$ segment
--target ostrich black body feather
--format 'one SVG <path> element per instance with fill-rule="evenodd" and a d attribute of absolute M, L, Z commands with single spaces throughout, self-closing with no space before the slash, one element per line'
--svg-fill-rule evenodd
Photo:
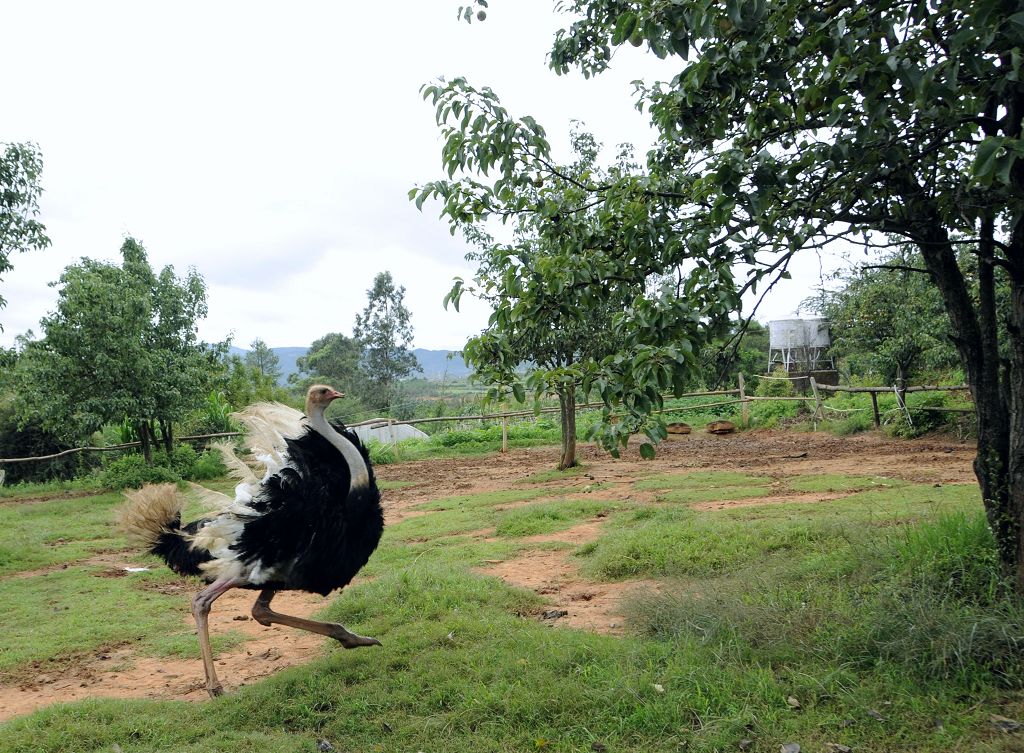
<path fill-rule="evenodd" d="M 351 471 L 338 450 L 323 435 L 307 427 L 298 438 L 286 439 L 287 465 L 264 480 L 247 506 L 251 512 L 228 512 L 242 527 L 230 546 L 231 558 L 237 560 L 247 581 L 242 588 L 306 591 L 325 595 L 348 584 L 376 549 L 383 531 L 383 513 L 369 454 L 354 432 L 343 427 L 335 427 L 358 448 L 369 470 L 369 485 L 350 489 Z M 192 545 L 191 537 L 222 517 L 216 516 L 181 525 L 178 519 L 159 538 L 152 551 L 163 557 L 170 567 L 181 574 L 200 575 L 210 581 L 219 576 L 200 567 L 215 558 L 208 550 Z"/>

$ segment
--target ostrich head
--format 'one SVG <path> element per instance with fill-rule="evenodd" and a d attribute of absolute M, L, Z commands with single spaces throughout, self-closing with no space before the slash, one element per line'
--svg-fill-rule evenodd
<path fill-rule="evenodd" d="M 344 397 L 344 393 L 339 392 L 328 386 L 324 385 L 312 385 L 307 392 L 306 405 L 306 416 L 312 416 L 319 413 L 321 416 L 328 406 L 333 400 Z"/>

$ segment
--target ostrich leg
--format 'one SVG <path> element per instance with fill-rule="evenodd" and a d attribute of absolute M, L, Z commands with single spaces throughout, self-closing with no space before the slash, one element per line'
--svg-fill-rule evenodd
<path fill-rule="evenodd" d="M 223 687 L 218 679 L 216 674 L 208 630 L 208 615 L 214 601 L 227 591 L 243 582 L 234 578 L 224 578 L 217 580 L 198 593 L 193 599 L 191 604 L 192 612 L 196 622 L 206 677 L 206 688 L 211 697 L 216 697 L 223 694 Z"/>
<path fill-rule="evenodd" d="M 345 649 L 382 644 L 376 638 L 360 636 L 349 631 L 341 624 L 320 622 L 282 614 L 274 612 L 270 607 L 270 603 L 277 591 L 270 589 L 265 589 L 260 594 L 252 609 L 252 616 L 260 625 L 269 626 L 276 623 L 330 637 L 338 640 Z"/>

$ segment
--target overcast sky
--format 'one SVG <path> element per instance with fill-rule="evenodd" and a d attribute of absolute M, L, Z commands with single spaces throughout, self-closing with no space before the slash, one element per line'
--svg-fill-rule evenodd
<path fill-rule="evenodd" d="M 396 0 L 387 4 L 333 2 L 73 2 L 0 0 L 7 68 L 0 107 L 0 142 L 35 141 L 45 160 L 41 214 L 53 243 L 46 251 L 17 255 L 0 288 L 9 305 L 0 312 L 5 346 L 55 308 L 56 291 L 47 285 L 81 257 L 119 261 L 118 250 L 126 234 L 143 242 L 156 269 L 171 263 L 180 275 L 193 265 L 209 284 L 209 313 L 199 332 L 209 342 L 233 335 L 236 346 L 261 338 L 272 346 L 304 346 L 329 331 L 349 332 L 376 273 L 387 269 L 405 289 L 418 347 L 455 350 L 486 324 L 487 310 L 466 300 L 459 314 L 440 305 L 454 275 L 472 276 L 464 245 L 428 205 L 422 214 L 406 199 L 409 188 L 440 176 L 440 142 L 432 107 L 422 101 L 418 88 L 440 76 L 464 75 L 475 85 L 493 87 L 512 114 L 532 114 L 545 126 L 559 156 L 566 156 L 570 121 L 579 118 L 608 147 L 627 141 L 642 155 L 653 141 L 646 117 L 633 109 L 632 79 L 670 78 L 675 68 L 627 47 L 616 56 L 612 72 L 588 81 L 576 74 L 558 78 L 544 64 L 553 34 L 567 19 L 554 13 L 552 0 L 494 0 L 486 22 L 467 25 L 455 19 L 459 0 Z M 819 281 L 818 260 L 811 254 L 759 309 L 760 320 L 787 317 Z"/>

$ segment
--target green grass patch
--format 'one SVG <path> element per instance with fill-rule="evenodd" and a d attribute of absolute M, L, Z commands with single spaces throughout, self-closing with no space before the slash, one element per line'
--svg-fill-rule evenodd
<path fill-rule="evenodd" d="M 734 571 L 761 559 L 779 554 L 806 557 L 826 557 L 833 548 L 864 537 L 864 524 L 881 528 L 912 523 L 944 511 L 953 511 L 977 503 L 977 489 L 972 485 L 911 485 L 860 492 L 828 503 L 762 505 L 700 512 L 677 508 L 647 507 L 616 515 L 599 541 L 579 551 L 585 573 L 602 580 L 641 577 L 706 577 Z"/>
<path fill-rule="evenodd" d="M 905 486 L 907 482 L 897 479 L 878 476 L 851 476 L 832 474 L 814 474 L 787 479 L 786 486 L 794 491 L 809 492 L 836 492 L 857 491 L 881 488 L 892 488 Z"/>
<path fill-rule="evenodd" d="M 397 489 L 406 488 L 414 486 L 418 483 L 413 481 L 391 480 L 383 480 L 377 479 L 377 487 L 382 490 Z"/>
<path fill-rule="evenodd" d="M 727 471 L 705 471 L 677 474 L 660 474 L 649 477 L 636 482 L 635 486 L 639 489 L 662 491 L 679 490 L 698 490 L 740 487 L 747 485 L 764 485 L 770 483 L 771 479 L 767 477 Z"/>
<path fill-rule="evenodd" d="M 616 505 L 606 502 L 575 500 L 567 500 L 556 502 L 535 504 L 514 508 L 500 514 L 496 523 L 496 535 L 504 537 L 523 537 L 551 533 L 569 528 L 581 521 L 593 518 L 600 513 L 607 513 L 615 509 Z"/>
<path fill-rule="evenodd" d="M 93 496 L 0 506 L 0 576 L 77 560 L 104 549 L 121 549 L 126 545 L 124 538 L 114 531 L 112 524 L 113 511 L 123 500 L 121 493 L 108 493 Z"/>
<path fill-rule="evenodd" d="M 568 479 L 574 479 L 587 473 L 587 467 L 582 464 L 562 470 L 554 469 L 533 474 L 517 481 L 517 483 L 524 484 L 537 484 Z"/>
<path fill-rule="evenodd" d="M 658 501 L 691 504 L 710 501 L 739 499 L 766 496 L 771 493 L 772 478 L 725 471 L 707 471 L 682 474 L 661 474 L 636 482 L 635 486 L 639 489 L 658 491 Z"/>
<path fill-rule="evenodd" d="M 0 582 L 0 603 L 4 604 L 4 630 L 0 632 L 0 678 L 16 677 L 26 665 L 32 662 L 47 662 L 71 655 L 94 651 L 101 647 L 130 642 L 144 642 L 151 637 L 186 632 L 180 599 L 138 587 L 147 581 L 160 582 L 172 579 L 167 572 L 129 574 L 118 578 L 98 577 L 96 568 L 72 567 L 38 575 L 5 579 Z"/>

